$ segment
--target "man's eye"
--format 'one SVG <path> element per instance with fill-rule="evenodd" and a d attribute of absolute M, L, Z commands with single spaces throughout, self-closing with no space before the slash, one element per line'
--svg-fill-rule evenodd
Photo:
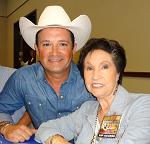
<path fill-rule="evenodd" d="M 67 47 L 69 45 L 66 43 L 60 43 L 59 45 L 62 47 Z"/>
<path fill-rule="evenodd" d="M 49 47 L 51 45 L 48 43 L 43 43 L 42 46 L 45 47 Z"/>

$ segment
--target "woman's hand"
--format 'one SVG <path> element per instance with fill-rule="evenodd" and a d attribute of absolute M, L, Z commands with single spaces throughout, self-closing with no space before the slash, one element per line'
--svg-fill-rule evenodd
<path fill-rule="evenodd" d="M 66 140 L 64 140 L 66 139 L 62 136 L 58 134 L 57 134 L 53 136 L 52 136 L 45 141 L 45 144 L 71 144 Z"/>

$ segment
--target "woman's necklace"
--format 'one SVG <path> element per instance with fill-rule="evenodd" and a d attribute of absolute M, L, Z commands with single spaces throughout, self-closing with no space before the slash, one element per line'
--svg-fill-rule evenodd
<path fill-rule="evenodd" d="M 100 128 L 99 118 L 100 117 L 100 121 L 103 122 L 103 118 L 105 117 L 101 112 L 102 112 L 102 108 L 101 110 L 99 106 L 97 113 L 95 121 L 95 130 L 92 140 L 91 139 L 91 144 L 96 144 L 96 140 L 100 141 L 102 138 L 98 137 L 99 132 Z M 116 88 L 113 94 L 114 96 L 116 94 L 118 86 L 116 86 Z M 100 116 L 97 114 L 99 114 L 99 111 L 101 113 Z"/>
<path fill-rule="evenodd" d="M 96 140 L 98 133 L 98 131 L 100 127 L 98 119 L 98 112 L 95 120 L 95 131 L 93 137 L 91 141 L 91 144 L 96 144 Z"/>

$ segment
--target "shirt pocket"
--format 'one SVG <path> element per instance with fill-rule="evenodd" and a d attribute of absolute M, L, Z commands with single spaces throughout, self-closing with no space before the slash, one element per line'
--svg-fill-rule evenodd
<path fill-rule="evenodd" d="M 26 107 L 26 108 L 30 115 L 32 119 L 34 126 L 37 127 L 44 121 L 44 117 L 46 110 L 45 111 L 46 107 L 46 100 L 42 99 L 37 95 L 31 95 L 33 96 L 26 95 L 25 99 Z"/>

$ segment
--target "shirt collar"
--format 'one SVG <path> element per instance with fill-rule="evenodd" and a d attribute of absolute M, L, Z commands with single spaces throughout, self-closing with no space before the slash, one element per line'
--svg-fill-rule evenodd
<path fill-rule="evenodd" d="M 77 74 L 76 74 L 78 71 L 78 67 L 77 69 L 76 63 L 75 65 L 72 61 L 71 64 L 69 75 L 68 78 L 65 82 L 67 83 L 71 82 L 75 80 Z"/>
<path fill-rule="evenodd" d="M 116 95 L 112 104 L 108 113 L 108 116 L 110 113 L 110 115 L 115 113 L 119 114 L 123 114 L 122 113 L 124 109 L 128 103 L 129 98 L 129 94 L 127 90 L 126 90 L 120 85 L 119 84 L 118 89 L 116 93 Z M 91 105 L 91 109 L 89 110 L 92 110 L 88 112 L 87 117 L 91 126 L 93 129 L 94 132 L 95 126 L 95 121 L 97 114 L 97 112 L 99 108 L 99 103 L 100 102 L 96 101 L 92 104 L 94 105 Z"/>
<path fill-rule="evenodd" d="M 116 95 L 113 101 L 109 111 L 109 114 L 113 114 L 116 113 L 121 114 L 126 106 L 127 106 L 129 97 L 129 94 L 127 90 L 125 89 L 120 85 L 119 84 L 118 89 L 116 93 Z"/>
<path fill-rule="evenodd" d="M 75 78 L 76 72 L 79 72 L 77 68 L 76 63 L 75 65 L 72 61 L 71 64 L 71 65 L 68 79 L 64 82 L 68 82 L 66 83 L 73 81 L 74 81 L 74 80 L 76 77 Z M 36 76 L 38 80 L 42 80 L 45 81 L 46 79 L 45 78 L 44 69 L 42 65 L 38 62 L 37 64 L 36 71 Z"/>

